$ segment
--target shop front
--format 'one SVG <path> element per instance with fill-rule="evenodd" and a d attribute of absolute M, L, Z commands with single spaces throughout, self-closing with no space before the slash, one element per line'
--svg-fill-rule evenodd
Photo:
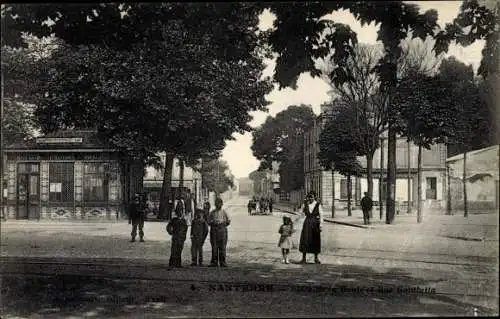
<path fill-rule="evenodd" d="M 14 219 L 69 219 L 84 220 L 93 219 L 116 220 L 122 218 L 126 215 L 125 208 L 132 192 L 138 191 L 135 181 L 134 166 L 124 160 L 123 155 L 116 151 L 103 145 L 96 139 L 93 131 L 66 131 L 52 134 L 27 142 L 17 143 L 5 149 L 6 160 L 7 199 L 5 203 L 7 212 L 7 218 Z"/>

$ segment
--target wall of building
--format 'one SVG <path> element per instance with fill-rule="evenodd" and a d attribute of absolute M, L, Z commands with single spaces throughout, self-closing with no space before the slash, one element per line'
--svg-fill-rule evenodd
<path fill-rule="evenodd" d="M 438 208 L 445 208 L 446 180 L 446 147 L 443 143 L 431 146 L 430 150 L 422 149 L 422 199 L 427 207 Z M 317 156 L 319 149 L 318 141 L 321 131 L 322 118 L 318 116 L 315 126 L 304 135 L 304 158 L 305 192 L 312 190 L 316 192 L 325 206 L 330 206 L 332 201 L 332 177 L 330 171 L 324 171 L 320 165 Z M 406 205 L 409 198 L 413 203 L 417 198 L 417 180 L 418 148 L 415 144 L 407 142 L 405 138 L 398 138 L 396 145 L 396 161 L 397 165 L 396 188 L 396 202 Z M 379 202 L 379 180 L 381 169 L 385 180 L 387 161 L 387 137 L 382 136 L 381 146 L 375 152 L 373 158 L 373 200 Z M 336 172 L 334 184 L 335 190 L 335 201 L 338 206 L 345 206 L 347 188 L 346 177 Z M 352 191 L 353 205 L 361 199 L 363 192 L 368 190 L 366 176 L 352 179 Z M 426 191 L 430 182 L 429 178 L 435 178 L 435 192 Z M 366 157 L 357 157 L 361 165 L 366 168 Z M 408 168 L 410 168 L 410 194 L 408 194 Z M 385 181 L 380 186 L 385 190 Z M 383 161 L 381 164 L 381 155 L 383 151 Z M 434 193 L 436 196 L 426 196 Z M 382 199 L 385 201 L 385 192 Z"/>
<path fill-rule="evenodd" d="M 468 208 L 472 210 L 493 209 L 498 207 L 499 197 L 499 168 L 498 145 L 480 150 L 474 151 L 467 154 L 466 184 L 468 204 Z M 463 154 L 448 159 L 450 182 L 451 203 L 453 209 L 463 209 Z"/>

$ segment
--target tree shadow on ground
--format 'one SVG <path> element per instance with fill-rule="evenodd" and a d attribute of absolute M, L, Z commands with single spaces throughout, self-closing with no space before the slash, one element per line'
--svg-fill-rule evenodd
<path fill-rule="evenodd" d="M 498 309 L 489 309 L 432 292 L 414 292 L 397 289 L 403 287 L 419 287 L 422 291 L 442 279 L 428 280 L 411 277 L 405 269 L 393 268 L 381 273 L 369 267 L 351 265 L 311 264 L 306 265 L 250 262 L 241 260 L 232 262 L 228 268 L 191 267 L 169 270 L 166 266 L 147 263 L 140 267 L 133 267 L 124 263 L 122 267 L 129 267 L 134 279 L 120 278 L 97 278 L 97 274 L 36 276 L 22 275 L 2 276 L 3 315 L 14 315 L 26 317 L 41 316 L 45 318 L 76 317 L 128 317 L 133 318 L 146 316 L 151 318 L 176 316 L 203 317 L 239 316 L 244 317 L 283 316 L 334 317 L 412 316 L 417 315 L 427 316 L 442 315 L 471 316 L 475 307 L 480 315 L 494 315 L 498 313 Z"/>

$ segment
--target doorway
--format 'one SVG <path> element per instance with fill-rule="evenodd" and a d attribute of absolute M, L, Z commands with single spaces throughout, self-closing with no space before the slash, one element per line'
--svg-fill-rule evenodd
<path fill-rule="evenodd" d="M 39 190 L 40 186 L 39 163 L 18 163 L 17 190 L 17 197 L 18 201 L 17 206 L 17 219 L 39 219 L 40 213 L 40 199 Z"/>

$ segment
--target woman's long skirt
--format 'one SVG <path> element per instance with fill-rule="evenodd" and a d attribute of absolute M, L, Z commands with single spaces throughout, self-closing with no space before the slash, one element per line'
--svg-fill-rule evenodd
<path fill-rule="evenodd" d="M 299 249 L 300 253 L 312 253 L 317 254 L 321 252 L 321 240 L 320 223 L 318 219 L 314 217 L 306 217 L 303 224 L 300 240 Z"/>

